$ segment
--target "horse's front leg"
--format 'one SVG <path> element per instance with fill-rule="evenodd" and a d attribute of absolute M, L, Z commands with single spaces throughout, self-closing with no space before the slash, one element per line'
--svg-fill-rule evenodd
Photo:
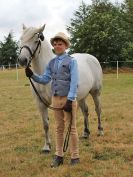
<path fill-rule="evenodd" d="M 42 118 L 43 122 L 43 126 L 45 133 L 44 137 L 45 135 L 45 143 L 42 149 L 42 152 L 46 152 L 47 153 L 51 151 L 51 143 L 49 135 L 49 127 L 48 112 L 48 108 L 46 107 L 41 103 L 39 103 L 39 108 Z"/>

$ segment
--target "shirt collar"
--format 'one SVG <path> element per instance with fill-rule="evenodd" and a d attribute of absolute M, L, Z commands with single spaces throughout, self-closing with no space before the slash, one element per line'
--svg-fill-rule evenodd
<path fill-rule="evenodd" d="M 58 60 L 62 60 L 66 55 L 67 57 L 67 53 L 66 52 L 61 55 L 59 55 L 56 57 Z"/>

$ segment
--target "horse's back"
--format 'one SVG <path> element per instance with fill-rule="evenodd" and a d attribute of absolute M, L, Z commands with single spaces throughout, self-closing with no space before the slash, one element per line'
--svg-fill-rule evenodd
<path fill-rule="evenodd" d="M 77 53 L 70 55 L 75 58 L 77 61 L 79 73 L 79 79 L 78 96 L 79 98 L 77 99 L 82 99 L 82 97 L 84 97 L 88 95 L 90 91 L 96 90 L 100 90 L 102 86 L 102 70 L 99 61 L 93 56 L 89 54 L 83 53 Z"/>

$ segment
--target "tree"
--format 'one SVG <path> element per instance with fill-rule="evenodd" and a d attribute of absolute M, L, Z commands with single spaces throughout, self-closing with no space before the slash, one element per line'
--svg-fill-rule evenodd
<path fill-rule="evenodd" d="M 131 37 L 132 42 L 133 40 L 133 0 L 125 0 L 125 3 L 123 5 L 123 17 L 125 21 L 126 25 L 126 29 L 129 31 L 130 35 L 129 37 Z"/>
<path fill-rule="evenodd" d="M 108 61 L 125 60 L 123 56 L 123 51 L 127 46 L 128 45 L 127 40 L 127 34 L 125 28 L 122 27 L 124 26 L 121 11 L 121 6 L 116 6 L 111 3 L 107 0 L 93 0 L 91 5 L 85 5 L 82 1 L 82 3 L 79 8 L 78 11 L 75 12 L 74 16 L 75 17 L 71 19 L 71 23 L 70 25 L 67 29 L 71 35 L 71 48 L 70 53 L 77 52 L 84 52 L 89 53 L 95 56 L 99 59 L 100 62 Z M 83 14 L 86 14 L 84 19 L 82 21 L 82 18 Z M 84 10 L 86 12 L 83 12 L 83 8 Z"/>
<path fill-rule="evenodd" d="M 13 36 L 11 32 L 10 32 L 6 38 L 5 36 L 4 42 L 0 42 L 0 65 L 2 65 L 15 64 L 17 62 L 18 54 L 18 46 L 17 42 L 13 40 Z"/>
<path fill-rule="evenodd" d="M 125 0 L 123 4 L 122 3 L 122 8 L 121 12 L 123 20 L 123 24 L 124 24 L 123 28 L 125 29 L 127 36 L 127 43 L 126 41 L 127 47 L 125 48 L 123 48 L 123 52 L 122 53 L 124 54 L 122 54 L 124 58 L 126 58 L 128 60 L 133 60 L 133 1 L 131 0 Z"/>
<path fill-rule="evenodd" d="M 81 49 L 82 51 L 82 42 L 85 42 L 81 40 L 84 39 L 81 37 L 84 37 L 84 25 L 87 19 L 88 19 L 89 13 L 88 15 L 89 9 L 88 10 L 89 6 L 85 6 L 87 5 L 82 1 L 82 3 L 79 7 L 79 10 L 75 11 L 74 16 L 76 17 L 72 19 L 71 20 L 71 25 L 66 27 L 68 28 L 67 29 L 68 31 L 71 35 L 71 44 L 72 44 L 71 46 L 70 53 L 76 52 L 76 51 L 80 52 Z"/>

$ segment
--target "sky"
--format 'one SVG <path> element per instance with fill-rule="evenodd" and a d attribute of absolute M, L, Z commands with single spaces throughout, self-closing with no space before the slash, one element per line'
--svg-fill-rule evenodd
<path fill-rule="evenodd" d="M 20 40 L 19 39 L 22 33 L 22 24 L 24 24 L 28 27 L 32 26 L 35 27 L 39 27 L 43 25 L 44 24 L 46 24 L 45 31 L 43 32 L 45 36 L 48 40 L 60 31 L 64 32 L 64 33 L 68 34 L 66 30 L 66 26 L 69 26 L 70 22 L 70 20 L 73 16 L 73 14 L 78 8 L 82 1 L 82 0 L 0 0 L 0 41 L 3 41 L 4 37 L 8 35 L 10 31 L 12 31 L 14 36 L 15 41 L 16 40 Z M 114 3 L 116 2 L 120 3 L 124 1 L 122 0 L 109 0 Z M 91 4 L 91 0 L 83 0 L 86 4 Z"/>

